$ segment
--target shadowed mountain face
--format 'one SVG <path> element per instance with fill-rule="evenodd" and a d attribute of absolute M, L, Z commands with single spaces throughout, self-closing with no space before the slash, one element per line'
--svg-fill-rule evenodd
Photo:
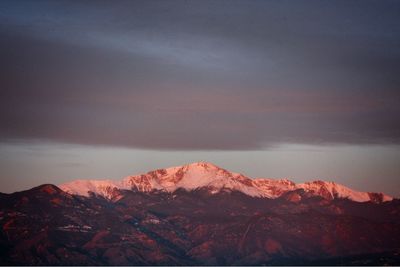
<path fill-rule="evenodd" d="M 255 265 L 270 264 L 274 265 L 331 264 L 400 264 L 400 203 L 397 199 L 381 203 L 357 202 L 346 199 L 329 199 L 311 195 L 300 189 L 288 192 L 275 199 L 250 196 L 238 191 L 225 189 L 213 194 L 209 188 L 201 188 L 190 191 L 178 189 L 173 192 L 155 191 L 151 193 L 132 190 L 113 189 L 114 202 L 93 193 L 87 197 L 69 194 L 52 185 L 43 185 L 27 191 L 0 195 L 0 264 L 5 265 Z"/>

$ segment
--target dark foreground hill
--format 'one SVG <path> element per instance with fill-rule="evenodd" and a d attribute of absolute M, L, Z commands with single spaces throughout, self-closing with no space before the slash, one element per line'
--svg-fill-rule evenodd
<path fill-rule="evenodd" d="M 67 194 L 54 185 L 43 185 L 27 191 L 0 195 L 0 264 L 5 265 L 314 265 L 400 265 L 400 201 L 396 200 L 381 203 L 365 202 L 361 203 L 343 199 L 328 200 L 320 197 L 308 196 L 301 189 L 287 193 L 276 199 L 258 198 L 249 196 L 239 192 L 227 190 L 214 194 L 205 189 L 190 191 L 178 190 L 173 193 L 161 192 L 144 193 L 127 190 L 115 190 L 116 200 L 112 201 L 95 195 L 88 197 Z"/>

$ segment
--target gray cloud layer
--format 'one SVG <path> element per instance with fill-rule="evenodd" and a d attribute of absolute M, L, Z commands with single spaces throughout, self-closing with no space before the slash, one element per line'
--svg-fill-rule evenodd
<path fill-rule="evenodd" d="M 4 142 L 11 139 L 40 139 L 85 144 L 102 144 L 157 149 L 258 149 L 279 143 L 318 143 L 381 144 L 400 143 L 400 76 L 397 72 L 400 68 L 400 1 L 167 1 L 67 2 L 55 1 L 29 2 L 1 1 L 0 6 L 0 86 L 0 139 Z"/>

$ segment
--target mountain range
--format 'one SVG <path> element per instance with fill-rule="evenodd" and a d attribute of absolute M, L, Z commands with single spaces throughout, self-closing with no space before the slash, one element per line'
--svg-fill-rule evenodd
<path fill-rule="evenodd" d="M 252 179 L 241 174 L 233 173 L 208 162 L 199 162 L 182 166 L 156 170 L 140 175 L 129 176 L 119 181 L 109 180 L 77 180 L 58 186 L 47 184 L 24 191 L 0 195 L 0 265 L 7 265 L 399 265 L 400 259 L 400 201 L 382 193 L 359 192 L 334 182 L 316 181 L 298 184 L 286 179 L 279 180 L 259 178 Z"/>
<path fill-rule="evenodd" d="M 238 173 L 234 173 L 207 162 L 198 162 L 181 166 L 155 170 L 144 174 L 129 176 L 120 181 L 106 180 L 76 180 L 59 186 L 62 190 L 71 194 L 87 196 L 92 193 L 110 199 L 115 197 L 114 193 L 115 189 L 124 190 L 132 190 L 150 193 L 156 191 L 173 192 L 179 189 L 183 189 L 189 191 L 201 188 L 206 188 L 212 193 L 217 193 L 224 190 L 238 191 L 249 196 L 274 199 L 280 197 L 285 193 L 299 189 L 303 189 L 308 194 L 314 196 L 319 196 L 327 199 L 344 198 L 359 202 L 365 202 L 370 201 L 379 203 L 380 202 L 391 201 L 393 198 L 382 193 L 363 192 L 359 192 L 342 185 L 332 182 L 320 181 L 320 180 L 300 184 L 296 184 L 288 179 L 270 179 L 264 178 L 252 179 L 243 175 Z"/>

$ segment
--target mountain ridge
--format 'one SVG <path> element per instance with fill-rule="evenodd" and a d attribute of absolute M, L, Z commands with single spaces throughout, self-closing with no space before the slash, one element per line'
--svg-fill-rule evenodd
<path fill-rule="evenodd" d="M 333 183 L 318 181 L 292 191 L 283 190 L 296 185 L 289 180 L 255 180 L 211 166 L 199 166 L 200 170 L 188 166 L 169 169 L 160 169 L 136 176 L 132 183 L 130 177 L 119 182 L 132 189 L 118 189 L 102 182 L 82 181 L 80 185 L 102 185 L 101 189 L 107 198 L 93 192 L 85 196 L 68 193 L 51 184 L 44 184 L 25 191 L 0 195 L 0 265 L 116 265 L 120 266 L 145 265 L 183 265 L 187 266 L 212 265 L 398 265 L 400 261 L 400 200 L 381 202 L 377 201 L 359 202 L 340 197 L 342 188 Z M 237 190 L 233 186 L 244 185 L 250 181 L 263 188 L 278 192 L 278 198 L 254 197 Z M 206 169 L 208 174 L 199 178 L 200 184 L 206 184 L 210 181 L 219 186 L 229 177 L 228 182 L 222 184 L 234 189 L 225 188 L 199 187 L 192 190 L 187 190 L 174 185 L 198 186 L 189 183 Z M 147 185 L 158 183 L 170 190 L 145 191 Z M 144 185 L 141 191 L 131 185 Z M 336 198 L 330 199 L 332 192 Z"/>
<path fill-rule="evenodd" d="M 365 202 L 369 201 L 378 203 L 394 200 L 391 196 L 381 193 L 357 191 L 343 185 L 334 182 L 318 180 L 297 184 L 288 179 L 282 179 L 260 178 L 253 179 L 239 173 L 231 172 L 212 163 L 206 162 L 196 162 L 180 166 L 158 169 L 142 174 L 128 176 L 119 181 L 107 180 L 75 180 L 58 186 L 64 191 L 71 194 L 89 197 L 91 193 L 110 199 L 115 197 L 115 190 L 134 190 L 149 193 L 156 191 L 174 192 L 178 189 L 184 189 L 189 191 L 201 188 L 208 188 L 211 193 L 216 193 L 222 190 L 240 191 L 245 194 L 253 197 L 270 198 L 277 198 L 288 192 L 301 189 L 313 196 L 318 196 L 326 199 L 345 198 L 358 202 Z"/>

